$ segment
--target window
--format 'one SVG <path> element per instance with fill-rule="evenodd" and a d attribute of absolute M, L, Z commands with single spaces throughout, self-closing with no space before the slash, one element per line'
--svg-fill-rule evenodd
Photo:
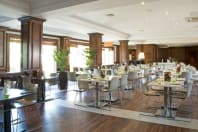
<path fill-rule="evenodd" d="M 103 48 L 102 51 L 102 65 L 110 65 L 114 64 L 114 52 L 112 48 Z"/>
<path fill-rule="evenodd" d="M 70 58 L 69 56 L 70 64 L 70 71 L 74 71 L 73 70 L 74 67 L 78 67 L 85 68 L 86 66 L 85 57 L 84 53 L 85 49 L 89 48 L 88 46 L 78 45 L 74 47 L 70 47 L 70 56 L 69 54 Z"/>
<path fill-rule="evenodd" d="M 9 48 L 9 71 L 12 72 L 20 72 L 21 70 L 20 65 L 21 67 L 21 44 L 19 36 L 14 36 L 15 35 L 11 36 L 8 36 Z"/>
<path fill-rule="evenodd" d="M 55 62 L 53 57 L 54 51 L 55 50 L 57 49 L 57 40 L 54 41 L 53 39 L 44 39 L 42 45 L 42 69 L 45 75 L 46 74 L 55 73 L 56 71 L 56 62 Z"/>

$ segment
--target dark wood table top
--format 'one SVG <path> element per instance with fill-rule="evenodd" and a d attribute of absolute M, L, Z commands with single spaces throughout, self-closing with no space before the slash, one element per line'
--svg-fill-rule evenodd
<path fill-rule="evenodd" d="M 26 96 L 34 94 L 33 93 L 33 92 L 20 89 L 10 88 L 7 90 L 7 94 L 6 91 L 6 89 L 2 87 L 0 87 L 0 102 L 9 101 L 20 99 Z"/>

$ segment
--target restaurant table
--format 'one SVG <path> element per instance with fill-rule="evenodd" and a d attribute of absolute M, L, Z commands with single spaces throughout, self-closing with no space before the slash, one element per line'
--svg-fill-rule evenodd
<path fill-rule="evenodd" d="M 33 83 L 40 85 L 38 87 L 37 98 L 37 102 L 40 102 L 45 101 L 45 96 L 46 86 L 46 82 L 51 80 L 58 79 L 58 76 L 43 76 L 45 77 L 37 78 L 33 79 Z"/>
<path fill-rule="evenodd" d="M 79 79 L 80 81 L 84 81 L 96 83 L 96 101 L 92 103 L 88 104 L 88 106 L 92 106 L 98 108 L 100 108 L 106 105 L 107 103 L 104 102 L 100 102 L 99 97 L 99 83 L 103 83 L 106 82 L 110 83 L 111 79 L 113 76 L 111 77 L 105 78 L 91 78 L 83 79 Z M 115 77 L 119 77 L 122 78 L 120 76 L 114 76 Z M 115 98 L 114 99 L 115 101 Z"/>
<path fill-rule="evenodd" d="M 16 100 L 21 99 L 24 97 L 29 96 L 33 94 L 32 92 L 19 89 L 17 89 L 11 88 L 7 90 L 7 95 L 6 92 L 5 88 L 1 87 L 0 88 L 0 103 L 2 103 L 3 104 L 4 112 L 3 111 L 4 115 L 4 132 L 11 132 L 11 105 L 12 101 Z"/>
<path fill-rule="evenodd" d="M 3 88 L 4 84 L 4 80 L 9 79 L 15 79 L 24 74 L 22 73 L 24 72 L 0 72 L 0 77 L 1 81 L 0 82 L 0 86 L 2 86 Z M 21 84 L 17 84 L 21 87 L 22 86 L 22 80 L 19 82 L 17 83 L 21 83 Z"/>
<path fill-rule="evenodd" d="M 99 108 L 100 108 L 107 104 L 108 103 L 100 102 L 99 99 L 99 83 L 101 83 L 105 81 L 106 80 L 100 79 L 86 78 L 88 79 L 78 79 L 81 81 L 91 82 L 96 83 L 96 101 L 92 103 L 88 104 L 88 106 Z"/>
<path fill-rule="evenodd" d="M 173 81 L 166 81 L 160 80 L 158 79 L 153 81 L 149 83 L 148 82 L 148 86 L 156 86 L 160 88 L 163 88 L 164 98 L 164 104 L 162 112 L 160 109 L 160 111 L 158 110 L 156 114 L 157 115 L 158 115 L 169 118 L 174 118 L 175 116 L 172 112 L 172 108 L 171 110 L 172 104 L 172 100 L 171 96 L 172 92 L 172 89 L 177 88 L 183 88 L 184 86 L 184 80 L 186 79 L 182 78 L 177 78 L 177 80 Z"/>

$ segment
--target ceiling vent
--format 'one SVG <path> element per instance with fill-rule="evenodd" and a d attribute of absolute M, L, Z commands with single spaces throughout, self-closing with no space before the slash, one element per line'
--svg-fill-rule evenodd
<path fill-rule="evenodd" d="M 198 17 L 190 17 L 186 18 L 186 21 L 189 22 L 198 22 Z"/>

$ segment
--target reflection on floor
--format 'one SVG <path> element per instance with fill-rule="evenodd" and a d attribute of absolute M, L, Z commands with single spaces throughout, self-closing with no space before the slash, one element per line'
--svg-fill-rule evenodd
<path fill-rule="evenodd" d="M 56 104 L 69 108 L 71 108 L 88 112 L 90 112 L 105 115 L 117 117 L 123 118 L 130 119 L 147 122 L 152 123 L 167 125 L 179 127 L 186 128 L 194 129 L 198 130 L 198 120 L 185 118 L 178 118 L 178 117 L 174 119 L 170 119 L 162 117 L 151 116 L 152 115 L 151 114 L 143 112 L 140 112 L 128 110 L 116 108 L 113 108 L 105 107 L 101 109 L 96 108 L 84 107 L 76 105 L 68 101 L 58 99 L 58 100 L 55 101 Z M 147 115 L 151 115 L 149 116 L 145 116 Z"/>
<path fill-rule="evenodd" d="M 76 95 L 76 86 L 70 85 L 67 91 L 62 91 L 57 89 L 55 86 L 52 92 L 53 94 L 54 100 L 48 101 L 44 103 L 39 104 L 39 109 L 41 113 L 42 121 L 42 128 L 35 131 L 52 132 L 56 131 L 59 132 L 65 131 L 72 132 L 77 132 L 79 131 L 90 132 L 94 131 L 99 132 L 103 131 L 106 132 L 112 131 L 117 132 L 121 131 L 128 132 L 132 131 L 137 132 L 141 131 L 142 132 L 170 131 L 185 132 L 194 132 L 198 130 L 198 113 L 198 108 L 197 106 L 198 102 L 198 98 L 197 87 L 193 88 L 192 102 L 189 100 L 173 100 L 177 104 L 181 104 L 178 109 L 181 111 L 189 111 L 187 112 L 178 112 L 177 116 L 183 118 L 176 118 L 180 120 L 190 119 L 190 122 L 168 120 L 168 119 L 156 117 L 151 117 L 140 115 L 142 112 L 147 113 L 154 113 L 163 103 L 163 97 L 149 97 L 144 95 L 141 90 L 130 91 L 125 91 L 123 95 L 124 97 L 122 106 L 119 101 L 112 105 L 111 110 L 108 106 L 103 109 L 98 109 L 87 107 L 78 106 L 74 104 L 75 97 L 78 102 L 82 101 L 87 102 L 95 99 L 95 90 Z M 114 93 L 115 97 L 119 93 Z M 101 96 L 105 96 L 102 93 Z"/>

